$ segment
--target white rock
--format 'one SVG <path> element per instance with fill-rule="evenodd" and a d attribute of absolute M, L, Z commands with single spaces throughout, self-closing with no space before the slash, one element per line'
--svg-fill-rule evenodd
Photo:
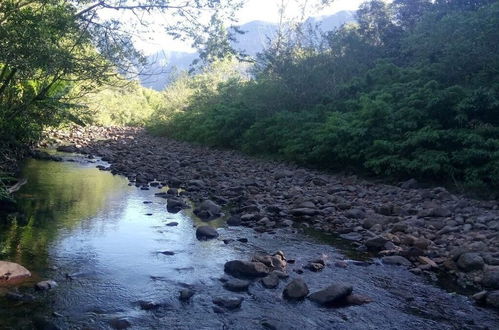
<path fill-rule="evenodd" d="M 0 261 L 0 283 L 13 283 L 22 280 L 31 276 L 31 273 L 24 267 L 16 263 L 5 261 Z"/>

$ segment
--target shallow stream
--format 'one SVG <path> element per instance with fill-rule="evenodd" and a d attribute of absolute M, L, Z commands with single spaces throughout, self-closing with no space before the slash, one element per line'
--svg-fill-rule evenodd
<path fill-rule="evenodd" d="M 499 318 L 497 312 L 474 306 L 466 297 L 450 293 L 399 267 L 370 262 L 348 260 L 348 268 L 335 267 L 335 261 L 351 258 L 350 254 L 309 235 L 297 233 L 292 229 L 280 231 L 275 234 L 258 234 L 247 228 L 225 227 L 221 221 L 213 222 L 213 226 L 219 226 L 220 239 L 200 242 L 195 238 L 195 225 L 202 223 L 188 211 L 175 214 L 167 213 L 165 200 L 154 195 L 159 189 L 141 190 L 129 185 L 126 179 L 95 168 L 100 162 L 66 153 L 64 162 L 28 160 L 22 175 L 29 181 L 16 195 L 26 218 L 0 226 L 0 259 L 21 263 L 33 273 L 32 279 L 17 289 L 22 293 L 34 295 L 34 302 L 14 302 L 5 298 L 5 294 L 15 288 L 0 288 L 0 328 L 15 329 L 49 328 L 55 326 L 64 329 L 106 329 L 117 319 L 126 318 L 133 329 L 259 329 L 264 327 L 282 329 L 499 329 Z M 312 292 L 337 281 L 350 282 L 355 292 L 370 297 L 375 301 L 370 304 L 336 309 L 319 307 L 308 301 L 290 303 L 282 299 L 282 290 L 287 281 L 282 281 L 277 289 L 266 289 L 257 281 L 251 285 L 248 293 L 235 293 L 225 290 L 219 280 L 223 275 L 223 264 L 231 259 L 248 259 L 257 251 L 272 253 L 281 249 L 289 259 L 296 259 L 295 264 L 287 266 L 291 278 L 303 277 Z M 244 300 L 239 310 L 215 314 L 212 298 L 220 296 L 242 296 Z M 322 272 L 314 273 L 306 270 L 302 275 L 295 272 L 309 261 L 322 255 L 330 262 Z M 59 286 L 49 291 L 38 292 L 33 289 L 35 282 L 53 278 Z M 178 295 L 183 288 L 190 288 L 196 292 L 190 303 L 179 302 Z M 140 300 L 160 304 L 155 310 L 142 310 Z M 237 238 L 248 238 L 248 243 L 238 242 Z M 235 239 L 230 244 L 224 244 L 223 239 Z M 172 221 L 178 222 L 178 226 L 165 226 Z M 163 255 L 164 250 L 174 255 Z"/>

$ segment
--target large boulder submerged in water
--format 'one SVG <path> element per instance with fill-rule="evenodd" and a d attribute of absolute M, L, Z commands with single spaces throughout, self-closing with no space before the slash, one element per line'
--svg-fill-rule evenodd
<path fill-rule="evenodd" d="M 25 279 L 31 276 L 31 273 L 24 267 L 18 264 L 12 262 L 4 261 L 0 261 L 0 283 L 8 283 L 6 284 L 16 283 Z"/>

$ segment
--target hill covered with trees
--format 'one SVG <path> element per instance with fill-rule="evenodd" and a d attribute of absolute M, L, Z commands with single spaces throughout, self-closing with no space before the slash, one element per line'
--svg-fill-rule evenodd
<path fill-rule="evenodd" d="M 450 0 L 397 0 L 390 4 L 376 0 L 365 2 L 357 13 L 357 23 L 348 25 L 317 38 L 299 25 L 285 31 L 259 56 L 250 79 L 233 71 L 220 77 L 220 68 L 230 66 L 230 60 L 205 68 L 201 76 L 185 77 L 165 91 L 165 95 L 182 93 L 187 96 L 180 103 L 169 97 L 164 98 L 166 103 L 153 114 L 150 130 L 157 134 L 218 147 L 239 149 L 249 153 L 282 158 L 311 166 L 336 170 L 348 168 L 366 173 L 399 179 L 410 178 L 454 184 L 459 187 L 488 188 L 498 191 L 499 180 L 499 2 L 490 0 L 476 1 Z"/>

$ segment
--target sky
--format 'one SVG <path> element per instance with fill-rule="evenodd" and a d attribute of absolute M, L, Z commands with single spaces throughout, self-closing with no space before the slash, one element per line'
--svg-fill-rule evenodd
<path fill-rule="evenodd" d="M 135 36 L 134 41 L 136 47 L 147 55 L 152 54 L 160 50 L 171 50 L 189 52 L 194 52 L 189 43 L 175 40 L 165 34 L 159 25 L 152 32 L 145 35 Z M 243 8 L 239 11 L 238 16 L 239 25 L 252 21 L 259 20 L 273 22 L 279 21 L 278 4 L 281 0 L 248 0 Z M 310 12 L 310 16 L 330 15 L 343 10 L 356 10 L 364 0 L 335 0 L 332 5 L 321 11 Z M 299 11 L 297 7 L 290 6 L 287 15 L 292 16 L 297 16 Z"/>

